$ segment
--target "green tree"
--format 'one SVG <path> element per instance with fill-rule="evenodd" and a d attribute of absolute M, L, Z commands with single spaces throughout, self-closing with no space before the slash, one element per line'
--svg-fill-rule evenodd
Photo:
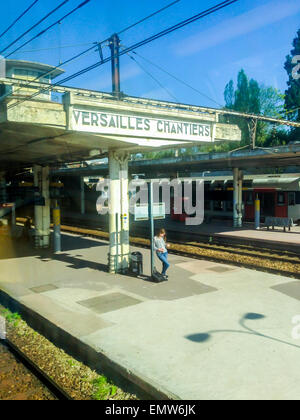
<path fill-rule="evenodd" d="M 284 102 L 284 96 L 276 89 L 272 87 L 267 87 L 253 79 L 249 80 L 243 68 L 238 74 L 237 83 L 237 89 L 235 90 L 232 80 L 226 85 L 224 93 L 225 104 L 225 108 L 231 109 L 242 112 L 275 117 L 280 118 L 283 110 Z M 278 137 L 276 137 L 277 129 L 273 129 L 273 126 L 262 121 L 258 121 L 257 128 L 257 135 L 256 142 L 257 146 L 276 145 L 286 142 L 286 137 L 280 129 Z M 248 124 L 245 118 L 232 116 L 228 118 L 231 123 L 238 124 L 242 132 L 242 146 L 250 144 Z M 224 144 L 224 151 L 226 149 Z M 233 102 L 230 101 L 234 98 Z"/>
<path fill-rule="evenodd" d="M 300 55 L 300 29 L 299 29 L 296 37 L 293 42 L 293 48 L 290 54 L 286 58 L 285 66 L 284 66 L 289 78 L 287 83 L 288 87 L 285 93 L 285 107 L 287 112 L 287 117 L 291 120 L 300 122 L 300 79 L 295 78 L 293 75 L 293 70 L 296 64 L 293 62 L 293 58 Z M 291 131 L 291 140 L 300 140 L 300 129 L 296 128 Z M 296 109 L 294 113 L 289 111 Z"/>
<path fill-rule="evenodd" d="M 237 84 L 237 88 L 235 92 L 235 98 L 234 109 L 243 112 L 249 112 L 250 102 L 250 94 L 249 81 L 247 76 L 244 70 L 243 69 L 239 72 L 238 77 Z"/>
<path fill-rule="evenodd" d="M 226 105 L 225 108 L 231 109 L 237 111 L 248 113 L 260 114 L 260 103 L 259 99 L 260 95 L 260 88 L 257 82 L 253 79 L 249 80 L 244 70 L 242 68 L 238 74 L 237 81 L 237 87 L 235 91 L 234 84 L 232 80 L 227 84 L 225 88 L 224 97 Z M 245 118 L 232 116 L 229 118 L 229 122 L 239 125 L 242 132 L 242 137 L 241 146 L 247 145 L 250 141 L 247 121 Z"/>
<path fill-rule="evenodd" d="M 226 85 L 224 95 L 225 100 L 226 108 L 231 109 L 233 109 L 235 101 L 235 92 L 233 79 Z"/>

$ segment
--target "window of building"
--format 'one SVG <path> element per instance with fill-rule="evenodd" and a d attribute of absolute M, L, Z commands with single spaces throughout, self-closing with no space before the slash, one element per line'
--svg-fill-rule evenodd
<path fill-rule="evenodd" d="M 289 192 L 288 197 L 288 205 L 291 206 L 295 206 L 296 204 L 296 196 L 295 192 Z"/>
<path fill-rule="evenodd" d="M 26 79 L 32 79 L 41 78 L 41 77 L 44 73 L 34 70 L 17 68 L 15 69 L 14 70 L 14 75 L 17 76 L 26 77 Z M 48 81 L 49 79 L 49 75 L 42 78 Z"/>
<path fill-rule="evenodd" d="M 277 204 L 280 205 L 285 205 L 286 203 L 285 197 L 285 193 L 283 192 L 278 192 L 277 199 Z"/>

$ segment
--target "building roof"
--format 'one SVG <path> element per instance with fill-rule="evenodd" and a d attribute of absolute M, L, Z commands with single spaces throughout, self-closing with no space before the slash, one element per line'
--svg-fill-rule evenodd
<path fill-rule="evenodd" d="M 6 69 L 7 71 L 12 68 L 21 68 L 38 70 L 43 72 L 44 73 L 49 72 L 53 70 L 51 74 L 51 78 L 53 79 L 66 72 L 64 70 L 47 64 L 22 60 L 8 60 L 10 59 L 6 60 Z"/>
<path fill-rule="evenodd" d="M 129 162 L 129 172 L 136 174 L 143 173 L 146 177 L 153 176 L 156 174 L 160 175 L 173 174 L 179 172 L 181 176 L 185 173 L 209 171 L 218 171 L 231 170 L 235 168 L 246 170 L 273 168 L 295 166 L 300 166 L 300 144 L 289 144 L 289 145 L 263 149 L 247 150 L 243 149 L 224 153 L 202 153 L 191 156 L 187 156 L 147 160 L 135 160 Z M 62 169 L 61 173 L 88 175 L 105 175 L 108 171 L 108 164 L 103 164 L 77 169 Z"/>

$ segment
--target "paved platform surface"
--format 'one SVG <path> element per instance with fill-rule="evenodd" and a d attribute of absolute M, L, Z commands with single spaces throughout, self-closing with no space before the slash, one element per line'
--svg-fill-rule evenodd
<path fill-rule="evenodd" d="M 141 279 L 105 273 L 108 249 L 107 242 L 71 235 L 63 235 L 63 253 L 54 256 L 46 251 L 40 252 L 33 251 L 20 242 L 14 243 L 7 241 L 0 243 L 0 288 L 14 298 L 67 331 L 80 340 L 141 377 L 183 399 L 300 399 L 300 340 L 292 339 L 293 317 L 300 314 L 300 282 L 289 278 L 174 255 L 170 255 L 171 268 L 169 282 L 158 284 L 151 283 L 147 277 L 149 264 L 149 251 L 143 249 L 146 271 L 145 276 Z"/>
<path fill-rule="evenodd" d="M 244 223 L 244 228 L 235 229 L 232 225 L 232 221 L 227 220 L 221 221 L 214 221 L 211 223 L 204 223 L 198 226 L 186 226 L 184 222 L 172 221 L 169 216 L 164 220 L 160 220 L 156 221 L 156 228 L 163 227 L 176 232 L 188 232 L 199 233 L 200 235 L 211 236 L 231 237 L 236 239 L 240 238 L 244 240 L 249 240 L 249 245 L 251 245 L 251 240 L 259 240 L 268 243 L 290 244 L 295 247 L 299 246 L 300 251 L 300 226 L 295 226 L 289 231 L 284 232 L 283 228 L 275 228 L 275 230 L 270 229 L 269 231 L 262 225 L 261 230 L 255 230 L 253 223 Z M 105 217 L 92 214 L 81 215 L 73 212 L 63 211 L 62 215 L 70 220 L 79 220 L 91 224 L 96 228 L 99 226 L 104 226 L 108 223 Z M 134 233 L 136 227 L 138 228 L 147 226 L 147 222 L 139 222 L 130 224 L 131 232 Z"/>

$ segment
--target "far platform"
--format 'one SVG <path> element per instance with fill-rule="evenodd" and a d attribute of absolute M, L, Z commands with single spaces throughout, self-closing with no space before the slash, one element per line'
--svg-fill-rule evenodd
<path fill-rule="evenodd" d="M 75 352 L 83 344 L 87 353 L 92 349 L 115 366 L 122 367 L 123 373 L 140 383 L 147 384 L 161 394 L 177 399 L 245 399 L 298 400 L 300 395 L 300 371 L 297 367 L 299 363 L 300 342 L 292 333 L 297 327 L 293 322 L 299 314 L 300 282 L 284 277 L 221 264 L 174 255 L 170 255 L 170 280 L 158 285 L 149 281 L 149 250 L 139 249 L 143 254 L 145 263 L 145 275 L 141 278 L 108 274 L 106 270 L 108 247 L 107 242 L 80 236 L 63 234 L 63 253 L 54 255 L 47 251 L 36 251 L 21 242 L 0 241 L 0 297 L 9 295 L 42 319 L 44 323 L 49 322 L 66 332 Z M 58 334 L 53 341 L 60 339 Z"/>
<path fill-rule="evenodd" d="M 256 230 L 253 223 L 244 223 L 243 228 L 233 228 L 233 224 L 231 220 L 216 221 L 209 223 L 204 223 L 198 226 L 186 226 L 184 222 L 174 221 L 168 216 L 165 220 L 159 220 L 155 221 L 155 229 L 163 227 L 168 231 L 168 238 L 173 241 L 180 240 L 180 234 L 190 233 L 192 235 L 191 240 L 209 242 L 213 241 L 231 244 L 241 244 L 249 246 L 253 246 L 270 248 L 276 250 L 285 250 L 300 253 L 300 226 L 291 227 L 291 231 L 284 232 L 283 228 L 268 229 L 262 225 L 260 230 Z M 88 214 L 82 215 L 78 213 L 63 210 L 62 215 L 63 221 L 71 222 L 75 227 L 77 223 L 96 228 L 108 229 L 108 221 L 106 217 L 95 214 Z M 130 234 L 137 235 L 141 232 L 148 235 L 148 222 L 131 222 L 130 227 Z"/>

